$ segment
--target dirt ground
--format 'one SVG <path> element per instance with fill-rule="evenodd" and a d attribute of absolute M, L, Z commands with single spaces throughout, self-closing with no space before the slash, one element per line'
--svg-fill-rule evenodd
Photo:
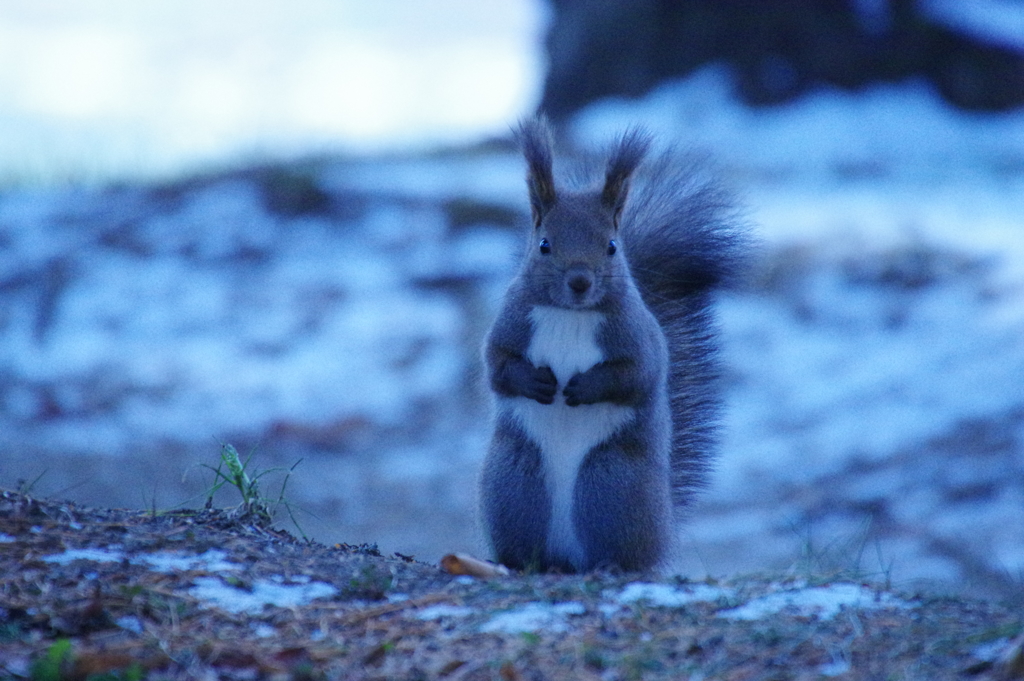
<path fill-rule="evenodd" d="M 481 579 L 452 575 L 402 554 L 382 555 L 373 545 L 322 545 L 302 540 L 238 510 L 207 509 L 164 513 L 88 508 L 0 490 L 0 678 L 124 680 L 133 679 L 595 679 L 1024 679 L 1024 612 L 1013 604 L 895 592 L 848 575 L 738 577 L 702 582 L 635 574 L 519 575 Z"/>

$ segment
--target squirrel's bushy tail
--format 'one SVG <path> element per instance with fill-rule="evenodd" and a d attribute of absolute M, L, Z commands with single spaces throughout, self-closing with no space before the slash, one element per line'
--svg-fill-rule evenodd
<path fill-rule="evenodd" d="M 704 485 L 716 444 L 715 434 L 720 407 L 716 331 L 710 309 L 712 291 L 736 276 L 748 250 L 748 236 L 730 194 L 714 181 L 701 158 L 669 152 L 649 160 L 637 171 L 620 224 L 621 236 L 630 268 L 644 301 L 663 327 L 670 353 L 669 388 L 673 419 L 672 470 L 673 503 L 678 512 L 687 505 L 694 491 Z M 621 148 L 643 137 L 631 132 L 622 137 Z"/>

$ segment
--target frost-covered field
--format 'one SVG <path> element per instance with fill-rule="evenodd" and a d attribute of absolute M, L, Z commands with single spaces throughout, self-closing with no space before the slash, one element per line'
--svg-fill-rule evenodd
<path fill-rule="evenodd" d="M 179 503 L 201 504 L 222 440 L 257 452 L 253 463 L 263 469 L 302 461 L 288 482 L 288 498 L 316 516 L 298 515 L 305 530 L 322 541 L 369 542 L 430 561 L 451 550 L 480 551 L 473 482 L 486 440 L 486 395 L 480 386 L 477 347 L 515 265 L 525 204 L 520 162 L 508 148 L 494 147 L 417 156 L 327 160 L 228 172 L 162 185 L 124 185 L 99 189 L 20 188 L 0 194 L 0 486 L 37 478 L 35 491 L 109 505 L 169 507 Z M 764 245 L 749 286 L 720 299 L 728 404 L 721 460 L 712 485 L 683 531 L 684 571 L 693 575 L 796 566 L 855 568 L 901 581 L 927 579 L 1006 592 L 1024 571 L 1024 239 L 1024 114 L 978 117 L 953 114 L 913 85 L 848 96 L 823 94 L 786 108 L 752 114 L 732 104 L 713 69 L 634 104 L 602 104 L 579 115 L 569 133 L 581 145 L 597 144 L 628 120 L 643 120 L 663 137 L 712 149 L 725 177 L 741 190 Z M 270 475 L 264 488 L 273 495 L 279 476 Z"/>

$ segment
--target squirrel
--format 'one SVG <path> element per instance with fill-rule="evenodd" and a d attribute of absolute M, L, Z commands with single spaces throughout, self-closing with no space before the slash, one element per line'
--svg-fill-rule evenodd
<path fill-rule="evenodd" d="M 496 402 L 493 435 L 483 466 L 480 487 L 483 520 L 496 561 L 518 570 L 581 572 L 604 568 L 641 571 L 666 567 L 676 550 L 675 524 L 697 490 L 704 485 L 713 452 L 718 409 L 716 343 L 710 307 L 712 291 L 733 277 L 745 258 L 746 233 L 729 194 L 708 176 L 699 160 L 667 152 L 641 167 L 653 138 L 639 127 L 624 132 L 612 147 L 602 183 L 575 189 L 555 185 L 552 162 L 552 132 L 544 118 L 521 121 L 514 133 L 526 161 L 532 226 L 522 267 L 510 286 L 483 348 L 487 377 Z"/>

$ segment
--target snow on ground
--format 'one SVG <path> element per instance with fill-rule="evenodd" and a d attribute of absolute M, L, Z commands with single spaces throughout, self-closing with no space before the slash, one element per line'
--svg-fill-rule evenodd
<path fill-rule="evenodd" d="M 682 607 L 695 601 L 714 602 L 733 596 L 731 591 L 719 587 L 697 584 L 685 589 L 677 588 L 664 584 L 635 582 L 626 586 L 615 599 L 619 604 L 626 605 L 641 602 L 660 607 Z"/>
<path fill-rule="evenodd" d="M 69 549 L 62 553 L 45 556 L 41 559 L 48 563 L 66 564 L 79 560 L 98 562 L 118 562 L 127 561 L 134 564 L 142 564 L 157 572 L 166 573 L 194 570 L 210 572 L 219 572 L 237 570 L 242 566 L 226 560 L 226 552 L 214 549 L 208 550 L 201 554 L 192 555 L 175 552 L 156 552 L 132 557 L 128 557 L 117 547 L 99 548 Z"/>
<path fill-rule="evenodd" d="M 585 614 L 585 608 L 582 603 L 570 601 L 561 603 L 543 603 L 537 602 L 527 603 L 514 609 L 494 615 L 491 619 L 480 627 L 481 632 L 521 633 L 542 631 L 551 632 L 564 632 L 569 630 L 568 616 Z"/>
<path fill-rule="evenodd" d="M 312 581 L 299 575 L 286 584 L 283 577 L 273 576 L 269 579 L 256 580 L 243 588 L 226 584 L 220 577 L 206 576 L 195 576 L 190 594 L 208 606 L 219 608 L 232 613 L 259 614 L 266 605 L 286 607 L 304 604 L 316 598 L 326 598 L 337 594 L 337 588 L 322 582 Z M 58 554 L 42 556 L 44 562 L 64 564 L 76 561 L 109 562 L 126 561 L 147 566 L 152 570 L 159 573 L 198 571 L 205 573 L 239 570 L 242 566 L 225 560 L 225 552 L 212 549 L 198 555 L 189 555 L 178 552 L 157 552 L 129 557 L 115 547 L 101 548 L 70 549 Z M 134 627 L 138 623 L 129 619 L 121 626 Z"/>
<path fill-rule="evenodd" d="M 257 615 L 268 605 L 279 607 L 292 607 L 305 604 L 315 599 L 332 597 L 338 593 L 338 589 L 327 583 L 318 581 L 295 584 L 284 584 L 266 580 L 257 580 L 243 588 L 227 585 L 218 577 L 197 577 L 193 580 L 194 586 L 189 593 L 206 604 L 235 614 L 242 613 Z"/>
<path fill-rule="evenodd" d="M 879 593 L 860 585 L 845 583 L 838 583 L 820 587 L 807 587 L 800 589 L 775 592 L 752 600 L 742 606 L 720 612 L 719 616 L 729 619 L 748 620 L 757 620 L 764 619 L 782 611 L 794 611 L 803 616 L 815 616 L 821 619 L 832 619 L 844 608 L 863 610 L 882 608 L 908 607 L 907 603 L 887 593 Z"/>
<path fill-rule="evenodd" d="M 814 587 L 801 583 L 767 584 L 765 595 L 740 594 L 735 588 L 702 584 L 671 585 L 633 581 L 619 591 L 608 589 L 596 609 L 608 618 L 616 617 L 638 605 L 659 608 L 684 609 L 698 603 L 709 603 L 719 607 L 715 615 L 726 619 L 749 620 L 767 619 L 783 611 L 800 617 L 833 618 L 845 608 L 860 611 L 885 608 L 910 608 L 914 604 L 885 591 L 877 591 L 859 584 L 840 582 Z M 179 552 L 160 551 L 128 557 L 116 545 L 105 548 L 68 549 L 61 553 L 42 556 L 41 561 L 66 565 L 78 561 L 105 563 L 127 561 L 161 573 L 195 572 L 189 594 L 206 605 L 234 613 L 258 614 L 268 605 L 287 607 L 305 604 L 315 599 L 334 597 L 339 591 L 333 586 L 300 574 L 286 578 L 277 574 L 240 585 L 234 580 L 208 574 L 242 569 L 240 565 L 225 560 L 226 553 L 213 549 L 195 555 Z M 475 626 L 481 632 L 523 633 L 540 631 L 563 632 L 572 630 L 572 617 L 585 614 L 587 607 L 579 601 L 529 602 L 508 610 L 486 613 L 473 608 L 443 603 L 417 610 L 415 617 L 420 620 L 479 621 L 482 614 L 486 619 Z M 398 593 L 389 596 L 390 602 L 403 603 L 409 596 Z M 124 626 L 133 627 L 136 623 L 128 620 Z"/>
<path fill-rule="evenodd" d="M 793 184 L 797 180 L 818 190 L 860 179 L 908 179 L 926 183 L 944 180 L 979 179 L 985 183 L 1005 181 L 998 176 L 1005 171 L 1018 182 L 1024 154 L 1024 111 L 1001 114 L 969 114 L 949 109 L 925 83 L 873 85 L 859 92 L 823 89 L 790 103 L 767 109 L 749 109 L 735 104 L 726 66 L 706 66 L 687 79 L 665 83 L 639 101 L 610 98 L 590 106 L 575 118 L 570 128 L 571 138 L 585 147 L 601 145 L 626 126 L 639 123 L 666 140 L 712 150 L 721 163 Z"/>
<path fill-rule="evenodd" d="M 200 504 L 221 441 L 231 441 L 260 468 L 301 463 L 288 482 L 288 496 L 317 517 L 299 516 L 305 530 L 323 541 L 369 542 L 429 560 L 452 551 L 481 552 L 475 516 L 475 474 L 486 443 L 486 395 L 480 386 L 478 347 L 522 247 L 516 223 L 526 215 L 521 162 L 507 149 L 327 162 L 213 175 L 175 184 L 98 189 L 20 188 L 0 193 L 0 485 L 41 477 L 36 490 L 109 505 Z M 763 245 L 750 284 L 720 297 L 727 405 L 721 460 L 711 487 L 683 530 L 683 572 L 696 576 L 799 566 L 883 574 L 896 582 L 923 579 L 999 592 L 1024 565 L 1024 529 L 1018 519 L 1024 496 L 1024 243 L 1024 115 L 954 115 L 916 84 L 872 90 L 860 96 L 825 93 L 786 107 L 752 113 L 727 100 L 721 72 L 711 69 L 636 103 L 600 103 L 577 118 L 571 137 L 580 145 L 602 140 L 625 119 L 641 119 L 666 138 L 712 149 L 725 176 L 742 190 Z"/>

